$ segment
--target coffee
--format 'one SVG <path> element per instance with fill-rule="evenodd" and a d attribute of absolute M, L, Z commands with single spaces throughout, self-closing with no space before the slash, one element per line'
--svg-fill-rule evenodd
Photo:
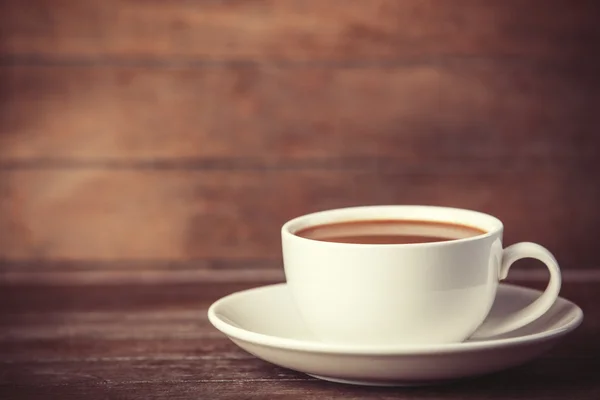
<path fill-rule="evenodd" d="M 484 230 L 466 225 L 434 221 L 410 220 L 358 220 L 311 226 L 295 232 L 295 235 L 305 238 L 329 242 L 361 244 L 406 244 L 440 242 L 467 238 L 484 234 Z"/>

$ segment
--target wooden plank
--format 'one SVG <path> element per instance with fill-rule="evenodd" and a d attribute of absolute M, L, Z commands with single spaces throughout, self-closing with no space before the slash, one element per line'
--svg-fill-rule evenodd
<path fill-rule="evenodd" d="M 262 399 L 274 396 L 279 399 L 290 400 L 295 399 L 302 400 L 325 399 L 340 400 L 360 400 L 364 399 L 391 400 L 415 397 L 426 400 L 451 399 L 498 399 L 559 400 L 570 397 L 585 400 L 596 400 L 600 394 L 593 385 L 581 386 L 582 381 L 591 379 L 587 370 L 583 379 L 576 379 L 571 375 L 559 381 L 559 366 L 554 365 L 547 369 L 538 367 L 536 373 L 523 376 L 512 374 L 503 374 L 501 378 L 495 377 L 431 388 L 385 388 L 357 387 L 320 382 L 312 379 L 292 380 L 277 382 L 270 381 L 246 382 L 224 382 L 210 383 L 190 381 L 186 382 L 152 383 L 124 385 L 105 385 L 101 386 L 75 385 L 51 387 L 52 393 L 61 399 L 104 399 L 108 398 L 129 399 L 167 398 L 176 400 L 185 399 L 209 398 L 218 399 L 239 399 L 242 392 L 245 399 Z M 11 399 L 47 399 L 49 387 L 7 387 L 4 392 Z M 545 378 L 554 380 L 544 384 Z"/>
<path fill-rule="evenodd" d="M 10 340 L 5 338 L 0 341 L 0 364 L 9 369 L 9 364 L 35 362 L 39 363 L 70 362 L 75 363 L 80 361 L 104 363 L 116 362 L 120 360 L 141 362 L 148 361 L 167 361 L 176 362 L 182 359 L 209 362 L 215 358 L 228 359 L 251 359 L 255 357 L 244 352 L 223 335 L 214 329 L 209 332 L 192 337 L 170 336 L 166 335 L 149 338 L 148 335 L 134 334 L 125 338 L 101 337 L 97 334 L 84 337 L 74 337 L 70 335 L 63 335 L 50 339 L 32 339 L 33 334 L 29 334 L 29 339 Z M 104 329 L 110 329 L 109 323 L 99 327 L 104 334 Z M 137 330 L 129 324 L 129 329 Z M 197 321 L 200 314 L 196 312 Z"/>
<path fill-rule="evenodd" d="M 258 359 L 244 360 L 225 360 L 201 361 L 180 360 L 175 364 L 171 361 L 117 361 L 101 363 L 96 362 L 88 363 L 83 361 L 76 363 L 59 362 L 46 364 L 24 363 L 12 364 L 10 369 L 4 372 L 0 385 L 12 384 L 22 386 L 49 386 L 84 384 L 94 387 L 108 385 L 134 385 L 154 383 L 183 383 L 190 381 L 198 384 L 248 382 L 265 382 L 308 381 L 310 378 L 303 374 L 268 364 Z M 554 377 L 561 371 L 565 378 L 572 385 L 577 382 L 591 384 L 596 375 L 594 369 L 600 367 L 600 360 L 593 358 L 575 359 L 559 359 L 545 358 L 533 362 L 530 366 L 487 378 L 488 383 L 507 380 L 501 378 L 507 375 L 516 379 L 515 386 L 539 390 L 538 386 L 543 378 Z M 574 373 L 566 372 L 577 365 L 581 365 L 581 370 Z M 566 384 L 563 380 L 562 392 L 564 397 Z M 526 377 L 532 378 L 533 382 L 527 382 Z M 588 391 L 589 386 L 581 385 Z M 554 390 L 560 388 L 555 385 Z"/>
<path fill-rule="evenodd" d="M 139 330 L 132 323 L 126 326 L 131 330 L 129 336 L 115 337 L 112 333 L 114 323 L 107 323 L 97 326 L 100 330 L 94 334 L 82 336 L 63 333 L 52 338 L 34 338 L 35 332 L 30 333 L 20 339 L 4 337 L 0 340 L 0 367 L 9 368 L 13 364 L 38 363 L 42 364 L 63 363 L 109 363 L 122 361 L 137 362 L 170 361 L 174 363 L 183 359 L 196 362 L 210 362 L 214 359 L 248 360 L 255 357 L 240 349 L 222 334 L 211 327 L 192 336 L 157 334 L 151 330 L 144 334 L 135 330 Z M 563 342 L 547 354 L 547 358 L 564 359 L 575 355 L 579 358 L 600 356 L 600 346 L 595 339 L 599 329 L 597 325 L 591 328 L 587 321 L 585 326 L 571 335 Z M 77 325 L 64 324 L 65 333 L 68 328 L 79 329 Z M 195 314 L 197 322 L 205 310 L 201 310 Z M 165 321 L 165 323 L 174 323 L 175 330 L 179 327 L 179 322 Z M 143 326 L 139 328 L 147 331 L 147 326 Z M 44 327 L 29 327 L 30 330 Z M 107 331 L 107 337 L 102 336 Z"/>
<path fill-rule="evenodd" d="M 0 284 L 1 291 L 0 296 L 0 323 L 2 327 L 34 327 L 47 326 L 64 321 L 67 325 L 92 326 L 84 332 L 94 332 L 98 324 L 105 323 L 120 325 L 126 323 L 133 324 L 141 320 L 148 326 L 158 326 L 161 321 L 180 322 L 190 320 L 188 312 L 206 310 L 212 302 L 230 293 L 274 283 L 274 281 L 263 280 L 254 282 L 191 283 L 140 285 L 132 284 L 84 286 L 73 284 L 59 286 L 38 284 L 22 285 Z M 572 289 L 564 295 L 574 297 L 574 301 L 579 301 L 583 298 L 593 299 L 594 281 L 590 281 L 587 286 L 581 283 L 567 283 L 562 291 Z M 59 339 L 66 331 L 49 332 L 42 339 Z M 545 283 L 541 281 L 536 283 L 526 282 L 529 287 L 542 288 Z M 18 335 L 7 335 L 4 340 L 19 340 Z M 135 330 L 129 330 L 129 335 L 136 335 Z M 205 317 L 197 314 L 198 320 Z M 123 329 L 118 326 L 114 329 Z"/>
<path fill-rule="evenodd" d="M 204 316 L 199 314 L 213 302 L 229 293 L 273 283 L 267 280 L 257 280 L 253 282 L 235 282 L 218 283 L 208 282 L 202 283 L 196 282 L 192 283 L 140 285 L 135 284 L 82 286 L 78 285 L 1 285 L 0 320 L 4 326 L 26 326 L 39 324 L 49 326 L 63 318 L 79 325 L 92 325 L 88 332 L 94 332 L 94 324 L 118 320 L 121 324 L 132 320 L 146 321 L 147 325 L 157 326 L 161 320 L 179 321 L 188 320 L 186 312 L 197 312 L 198 321 Z M 47 317 L 36 318 L 40 314 L 47 314 Z M 135 330 L 129 330 L 130 335 L 135 334 Z M 58 337 L 45 335 L 50 339 Z M 111 314 L 119 311 L 123 314 Z"/>
<path fill-rule="evenodd" d="M 566 159 L 583 163 L 597 159 L 600 147 L 597 131 L 600 80 L 593 63 L 582 65 L 559 64 L 542 66 L 528 63 L 464 62 L 453 63 L 420 63 L 395 67 L 329 69 L 306 67 L 287 69 L 246 66 L 192 69 L 154 69 L 130 67 L 104 68 L 0 67 L 0 91 L 2 98 L 0 133 L 0 168 L 59 168 L 79 167 L 98 168 L 173 168 L 182 167 L 222 169 L 289 167 L 340 167 L 339 163 L 377 167 L 399 160 L 427 169 L 440 159 L 483 162 L 489 159 L 532 164 L 562 162 Z"/>
<path fill-rule="evenodd" d="M 138 263 L 132 263 L 117 261 L 112 262 L 107 260 L 101 263 L 92 263 L 81 261 L 82 264 L 88 264 L 95 269 L 81 269 L 77 267 L 78 261 L 72 260 L 59 267 L 60 263 L 37 260 L 27 260 L 38 265 L 34 268 L 27 268 L 28 262 L 14 262 L 6 261 L 0 268 L 0 284 L 23 285 L 33 285 L 38 284 L 59 286 L 72 284 L 81 285 L 121 285 L 125 284 L 152 285 L 159 283 L 169 284 L 207 282 L 218 283 L 237 281 L 238 282 L 253 282 L 259 280 L 283 281 L 285 278 L 281 259 L 268 261 L 259 268 L 251 267 L 238 269 L 229 267 L 228 262 L 220 263 L 218 269 L 207 269 L 200 266 L 196 269 L 178 268 L 179 263 L 163 262 L 163 268 L 158 267 L 158 262 L 155 267 L 148 269 L 138 266 Z M 518 267 L 512 268 L 510 274 L 511 278 L 529 282 L 547 281 L 547 270 L 537 260 L 527 259 L 519 261 Z M 600 276 L 600 271 L 592 266 L 587 268 L 567 267 L 563 262 L 562 275 L 563 281 L 578 283 L 593 280 L 597 280 Z M 202 259 L 192 259 L 182 265 L 202 264 Z M 115 264 L 121 268 L 105 267 L 109 264 Z"/>
<path fill-rule="evenodd" d="M 209 362 L 204 359 L 198 360 L 181 358 L 173 368 L 173 360 L 121 360 L 105 362 L 62 362 L 40 363 L 36 365 L 29 363 L 12 363 L 0 381 L 0 385 L 10 383 L 14 385 L 55 385 L 59 383 L 87 383 L 93 385 L 111 382 L 118 383 L 131 383 L 143 381 L 184 381 L 188 379 L 211 380 L 231 380 L 233 370 L 239 380 L 259 380 L 263 378 L 265 369 L 272 371 L 272 376 L 281 379 L 297 377 L 298 373 L 274 366 L 267 366 L 265 362 L 257 359 L 216 359 Z M 56 371 L 50 377 L 48 371 Z"/>
<path fill-rule="evenodd" d="M 235 366 L 241 370 L 235 376 L 222 371 L 221 378 L 210 381 L 200 378 L 205 369 L 216 366 L 207 364 L 189 365 L 183 364 L 173 368 L 168 365 L 129 365 L 120 363 L 108 364 L 99 371 L 97 363 L 86 373 L 60 365 L 38 368 L 25 372 L 27 365 L 11 372 L 10 376 L 15 383 L 0 387 L 10 393 L 30 393 L 41 387 L 87 394 L 111 394 L 120 398 L 143 398 L 166 395 L 170 398 L 215 398 L 240 399 L 240 393 L 244 393 L 244 398 L 259 399 L 270 397 L 297 399 L 320 399 L 324 398 L 341 399 L 396 399 L 406 394 L 406 388 L 387 389 L 339 385 L 318 381 L 305 375 L 257 362 L 246 361 Z M 541 359 L 523 367 L 473 380 L 458 382 L 448 386 L 443 386 L 413 389 L 424 399 L 557 399 L 571 398 L 595 400 L 600 392 L 595 384 L 595 370 L 600 363 L 593 359 L 578 360 L 574 359 L 562 360 Z M 135 380 L 127 380 L 123 374 L 130 376 L 136 374 L 144 375 Z M 80 366 L 87 372 L 89 367 L 84 364 Z M 60 368 L 51 374 L 51 367 Z M 18 379 L 28 379 L 27 385 Z"/>
<path fill-rule="evenodd" d="M 110 284 L 143 284 L 194 282 L 229 282 L 235 280 L 241 282 L 250 282 L 263 278 L 281 281 L 285 278 L 281 260 L 276 264 L 270 263 L 260 269 L 237 270 L 225 268 L 209 270 L 204 269 L 192 270 L 148 269 L 129 268 L 121 270 L 116 270 L 111 268 L 103 269 L 101 264 L 95 264 L 98 268 L 94 270 L 62 269 L 57 270 L 52 268 L 53 263 L 47 264 L 42 261 L 36 269 L 19 269 L 20 263 L 7 262 L 0 271 L 0 283 L 18 285 L 42 284 L 47 285 L 55 285 L 74 284 L 81 285 Z M 511 274 L 531 280 L 537 280 L 545 273 L 545 269 L 520 268 Z M 569 270 L 572 274 L 565 275 L 565 279 L 570 279 L 574 281 L 581 281 L 587 278 L 588 273 L 594 273 L 593 269 L 586 270 Z M 67 264 L 67 268 L 77 262 Z M 132 266 L 127 263 L 121 265 Z"/>
<path fill-rule="evenodd" d="M 47 285 L 0 285 L 0 326 L 2 330 L 0 341 L 5 344 L 11 343 L 67 339 L 78 340 L 105 340 L 115 344 L 122 340 L 144 340 L 160 342 L 197 339 L 223 339 L 224 337 L 212 328 L 206 317 L 206 312 L 211 303 L 224 296 L 233 292 L 273 283 L 273 281 L 233 282 L 224 283 L 200 282 L 191 283 L 140 285 L 100 285 L 90 286 L 68 285 L 59 286 Z M 600 313 L 595 305 L 600 280 L 584 282 L 565 282 L 561 290 L 561 295 L 577 303 L 586 312 L 586 320 L 579 332 L 584 336 L 600 330 L 600 320 L 596 314 Z M 509 282 L 542 290 L 547 281 L 527 282 L 511 279 Z M 135 349 L 123 348 L 126 352 L 119 354 L 123 356 L 141 356 Z M 82 358 L 107 355 L 95 352 L 81 353 Z M 55 358 L 66 355 L 58 348 L 48 357 Z M 171 337 L 167 332 L 172 328 Z M 198 343 L 198 349 L 204 348 Z"/>
<path fill-rule="evenodd" d="M 31 333 L 20 339 L 3 337 L 0 341 L 0 368 L 8 369 L 13 364 L 76 364 L 80 362 L 102 364 L 120 362 L 169 362 L 176 363 L 181 360 L 210 363 L 215 359 L 226 360 L 251 360 L 255 357 L 241 350 L 221 333 L 212 328 L 193 337 L 183 337 L 179 335 L 155 335 L 155 331 L 148 331 L 145 335 L 135 331 L 139 329 L 147 331 L 147 326 L 136 327 L 131 324 L 126 325 L 133 332 L 130 336 L 117 338 L 112 335 L 112 322 L 99 327 L 101 334 L 108 333 L 106 337 L 98 334 L 82 336 L 67 334 L 58 335 L 52 339 L 34 338 L 35 334 Z M 562 359 L 576 356 L 578 358 L 592 358 L 600 355 L 600 346 L 595 339 L 599 329 L 596 323 L 595 328 L 587 327 L 577 331 L 545 356 L 549 359 Z M 69 328 L 78 329 L 76 325 L 64 325 L 65 331 Z M 200 314 L 196 313 L 196 321 Z M 179 328 L 176 321 L 174 327 Z"/>
<path fill-rule="evenodd" d="M 280 226 L 288 219 L 312 211 L 354 205 L 377 204 L 440 204 L 479 210 L 497 215 L 506 223 L 505 243 L 526 240 L 539 242 L 553 250 L 565 268 L 589 268 L 597 264 L 597 258 L 594 232 L 600 222 L 595 199 L 600 198 L 596 172 L 571 165 L 560 164 L 535 167 L 498 164 L 492 169 L 448 165 L 443 161 L 435 168 L 439 171 L 421 173 L 399 166 L 394 170 L 351 170 L 188 171 L 34 170 L 0 171 L 0 233 L 0 256 L 8 261 L 24 259 L 111 260 L 160 259 L 164 260 L 217 259 L 278 259 L 280 255 Z"/>
<path fill-rule="evenodd" d="M 174 311 L 139 311 L 135 314 L 111 311 L 99 311 L 86 315 L 79 312 L 72 312 L 50 313 L 46 317 L 35 313 L 15 316 L 10 314 L 2 317 L 1 325 L 4 329 L 0 334 L 0 340 L 17 342 L 22 341 L 49 341 L 67 337 L 71 340 L 88 339 L 119 341 L 127 339 L 136 340 L 153 340 L 158 341 L 166 339 L 188 341 L 194 339 L 221 338 L 212 328 L 206 319 L 207 306 Z M 98 290 L 98 287 L 92 287 L 91 290 Z"/>
<path fill-rule="evenodd" d="M 124 384 L 105 384 L 92 386 L 85 384 L 62 386 L 10 386 L 0 387 L 0 394 L 4 393 L 11 399 L 47 399 L 49 390 L 60 399 L 104 399 L 108 398 L 129 399 L 167 398 L 176 400 L 204 398 L 221 399 L 255 399 L 274 398 L 288 400 L 313 400 L 320 399 L 343 400 L 392 400 L 410 398 L 417 398 L 426 400 L 453 399 L 467 400 L 490 399 L 514 400 L 518 399 L 537 400 L 560 400 L 567 398 L 586 400 L 595 400 L 600 396 L 600 392 L 593 383 L 594 378 L 590 369 L 585 369 L 579 377 L 574 373 L 565 374 L 566 368 L 576 365 L 555 363 L 545 366 L 540 362 L 528 371 L 519 370 L 495 375 L 489 377 L 433 387 L 413 388 L 379 388 L 342 385 L 318 381 L 312 378 L 296 378 L 285 380 L 271 380 L 233 382 L 229 381 L 207 383 L 202 381 L 151 382 Z"/>
<path fill-rule="evenodd" d="M 29 328 L 35 332 L 41 327 L 49 327 L 63 323 L 67 326 L 77 326 L 85 332 L 78 337 L 96 337 L 99 331 L 110 328 L 126 332 L 133 337 L 139 333 L 132 329 L 128 330 L 119 326 L 126 325 L 134 326 L 139 323 L 153 329 L 160 329 L 161 324 L 187 324 L 191 321 L 196 321 L 199 335 L 210 331 L 205 313 L 211 303 L 227 294 L 278 282 L 266 280 L 258 280 L 254 282 L 202 282 L 170 284 L 136 285 L 129 284 L 84 286 L 76 285 L 14 285 L 0 284 L 0 326 Z M 593 317 L 594 313 L 600 313 L 594 305 L 598 294 L 599 279 L 583 282 L 565 282 L 561 290 L 561 295 L 575 302 L 586 312 L 592 312 L 583 325 L 591 329 L 600 329 L 600 318 Z M 512 280 L 510 282 L 541 290 L 545 287 L 547 281 L 541 280 L 536 282 Z M 70 333 L 66 330 L 47 333 L 43 338 L 48 340 L 68 337 Z M 19 340 L 18 335 L 3 338 L 3 340 Z"/>
<path fill-rule="evenodd" d="M 0 52 L 10 55 L 31 55 L 53 57 L 77 56 L 123 58 L 196 57 L 208 60 L 384 60 L 445 55 L 488 56 L 571 56 L 575 54 L 595 54 L 597 37 L 600 33 L 596 20 L 598 12 L 595 2 L 586 0 L 568 1 L 511 0 L 499 2 L 488 2 L 477 0 L 461 0 L 450 2 L 443 0 L 376 0 L 367 2 L 360 0 L 312 0 L 196 1 L 157 1 L 111 0 L 101 2 L 65 0 L 36 0 L 28 2 L 27 6 L 15 1 L 2 1 Z"/>
<path fill-rule="evenodd" d="M 196 352 L 188 355 L 199 355 L 214 350 L 214 344 L 223 345 L 217 341 L 225 337 L 212 328 L 206 317 L 208 306 L 214 301 L 232 292 L 272 283 L 272 281 L 256 281 L 251 283 L 245 282 L 176 284 L 130 285 L 100 285 L 83 287 L 76 285 L 53 286 L 43 285 L 1 285 L 3 303 L 0 318 L 0 342 L 13 344 L 8 348 L 2 350 L 2 354 L 9 352 L 19 359 L 32 354 L 42 354 L 32 350 L 19 353 L 12 346 L 19 343 L 36 343 L 43 349 L 53 341 L 69 339 L 63 348 L 44 349 L 49 352 L 46 358 L 71 358 L 64 347 L 85 349 L 84 343 L 108 341 L 117 348 L 119 343 L 134 340 L 161 343 L 176 341 L 188 342 L 194 339 L 204 341 L 196 346 Z M 597 280 L 590 283 L 565 282 L 561 295 L 573 300 L 585 309 L 594 308 L 594 292 L 599 284 Z M 128 350 L 121 344 L 122 354 L 98 353 L 95 345 L 89 345 L 90 352 L 78 352 L 81 357 L 137 356 L 152 355 L 140 353 L 140 349 Z M 594 320 L 593 313 L 581 334 L 590 335 L 589 330 L 600 330 L 600 319 Z M 547 281 L 527 282 L 511 279 L 510 282 L 542 290 Z M 118 302 L 101 302 L 102 297 L 117 296 Z M 164 287 L 157 299 L 149 298 L 160 286 Z M 18 293 L 32 297 L 23 299 L 14 296 Z M 115 294 L 128 290 L 127 296 Z M 164 354 L 174 354 L 162 350 Z M 75 302 L 78 297 L 83 300 Z"/>
<path fill-rule="evenodd" d="M 0 286 L 5 292 L 1 298 L 5 302 L 0 317 L 0 365 L 20 363 L 73 363 L 84 361 L 88 363 L 163 361 L 209 361 L 213 359 L 247 359 L 251 357 L 239 349 L 209 323 L 206 316 L 208 307 L 215 300 L 232 292 L 269 283 L 260 281 L 249 284 L 230 282 L 217 284 L 208 283 L 151 285 L 142 290 L 134 285 L 97 285 L 93 287 L 32 285 L 15 287 L 11 285 Z M 585 323 L 563 344 L 553 350 L 548 356 L 562 358 L 574 353 L 586 358 L 600 353 L 600 345 L 594 338 L 600 328 L 600 321 L 595 305 L 598 280 L 585 283 L 565 282 L 560 295 L 577 303 L 586 313 Z M 118 295 L 121 307 L 94 301 L 101 297 L 116 296 L 127 290 L 128 296 Z M 546 281 L 524 282 L 514 279 L 509 282 L 542 290 Z M 168 293 L 159 297 L 159 301 L 144 300 L 139 293 Z M 17 292 L 37 299 L 10 299 Z M 69 304 L 65 299 L 84 299 L 76 305 Z"/>
<path fill-rule="evenodd" d="M 67 398 L 75 398 L 84 394 L 89 398 L 145 398 L 162 393 L 174 398 L 204 397 L 217 398 L 239 398 L 239 393 L 247 393 L 250 398 L 280 397 L 303 398 L 308 394 L 324 398 L 395 398 L 406 394 L 406 389 L 381 389 L 329 384 L 261 361 L 240 350 L 221 336 L 207 336 L 211 329 L 206 320 L 205 307 L 215 294 L 222 295 L 242 288 L 238 283 L 218 284 L 207 283 L 198 285 L 171 285 L 155 285 L 150 288 L 120 287 L 99 285 L 95 288 L 38 286 L 24 287 L 0 286 L 0 331 L 18 327 L 32 334 L 11 338 L 0 338 L 0 394 L 5 398 L 38 398 L 45 391 Z M 587 315 L 584 324 L 547 355 L 524 366 L 490 376 L 444 386 L 416 389 L 420 398 L 500 398 L 557 399 L 566 397 L 592 399 L 598 392 L 595 370 L 600 366 L 596 338 L 600 329 L 598 304 L 598 281 L 563 286 L 563 295 L 579 304 Z M 182 339 L 175 333 L 198 321 L 198 340 Z M 52 325 L 58 328 L 55 336 L 43 340 L 31 338 L 35 332 L 47 332 Z M 160 325 L 173 328 L 174 336 L 162 335 Z M 116 329 L 129 336 L 117 340 L 110 335 Z M 108 306 L 103 300 L 118 299 L 121 306 Z M 191 299 L 203 309 L 195 315 Z M 159 293 L 166 293 L 162 302 L 156 298 Z M 140 331 L 146 332 L 146 338 L 140 338 Z M 543 282 L 532 285 L 542 288 Z"/>

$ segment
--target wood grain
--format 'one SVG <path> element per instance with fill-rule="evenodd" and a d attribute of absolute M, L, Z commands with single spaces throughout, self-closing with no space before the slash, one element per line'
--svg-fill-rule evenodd
<path fill-rule="evenodd" d="M 598 132 L 600 109 L 599 4 L 592 0 L 401 0 L 183 0 L 27 1 L 0 0 L 0 399 L 112 399 L 187 398 L 384 399 L 416 397 L 426 399 L 599 399 L 597 372 L 600 365 L 600 319 L 597 244 L 600 143 Z M 581 306 L 586 314 L 584 324 L 542 359 L 501 374 L 440 387 L 405 389 L 364 388 L 332 384 L 268 364 L 239 349 L 209 324 L 205 312 L 213 301 L 232 292 L 282 280 L 278 227 L 287 219 L 311 211 L 352 205 L 385 203 L 441 204 L 476 209 L 498 215 L 506 224 L 505 243 L 534 240 L 552 249 L 566 274 L 561 294 Z M 511 273 L 509 280 L 538 288 L 545 286 L 543 273 L 518 281 L 528 274 Z M 521 264 L 515 272 L 542 272 L 538 264 Z"/>
<path fill-rule="evenodd" d="M 251 282 L 205 282 L 139 285 L 135 284 L 109 285 L 100 284 L 83 287 L 76 285 L 0 285 L 3 291 L 0 318 L 0 337 L 2 361 L 6 364 L 34 361 L 51 363 L 55 361 L 70 362 L 83 358 L 90 362 L 103 362 L 120 357 L 128 357 L 133 361 L 156 358 L 165 360 L 179 357 L 200 360 L 213 358 L 217 350 L 221 358 L 248 358 L 238 351 L 229 352 L 234 346 L 207 321 L 206 312 L 211 303 L 232 292 L 274 283 L 268 279 L 257 279 Z M 600 351 L 600 343 L 588 343 L 589 336 L 600 328 L 600 319 L 587 316 L 587 311 L 595 308 L 595 293 L 598 283 L 597 279 L 586 282 L 565 282 L 560 295 L 577 303 L 586 313 L 585 324 L 573 334 L 585 340 L 573 340 L 553 352 L 554 356 L 561 357 L 572 351 Z M 509 279 L 511 283 L 543 290 L 547 282 L 541 280 L 533 282 Z"/>
<path fill-rule="evenodd" d="M 29 285 L 12 286 L 0 285 L 0 346 L 0 395 L 4 398 L 48 398 L 48 394 L 66 398 L 150 398 L 167 395 L 171 398 L 238 398 L 241 392 L 249 398 L 279 397 L 286 398 L 396 398 L 407 395 L 406 389 L 379 389 L 330 384 L 264 362 L 242 351 L 211 326 L 206 319 L 206 308 L 212 301 L 231 292 L 264 284 L 269 281 L 239 283 L 160 284 L 143 286 L 131 285 L 98 285 L 94 287 Z M 599 393 L 595 375 L 600 353 L 596 338 L 600 330 L 600 318 L 598 314 L 598 282 L 564 284 L 562 295 L 580 305 L 586 314 L 585 322 L 558 346 L 542 358 L 521 367 L 486 377 L 445 386 L 411 389 L 410 394 L 425 398 L 504 398 L 557 399 L 566 397 L 592 399 Z M 527 284 L 542 289 L 544 282 Z"/>
<path fill-rule="evenodd" d="M 322 69 L 307 67 L 288 69 L 253 67 L 232 67 L 192 69 L 104 68 L 0 67 L 0 167 L 21 168 L 101 167 L 114 168 L 175 168 L 181 166 L 217 169 L 269 168 L 280 165 L 293 167 L 318 165 L 335 166 L 339 159 L 360 164 L 377 163 L 388 158 L 411 163 L 418 169 L 429 168 L 441 159 L 469 162 L 503 159 L 507 163 L 553 163 L 576 158 L 582 163 L 598 157 L 600 142 L 596 134 L 600 99 L 600 79 L 593 64 L 561 64 L 535 65 L 526 63 L 465 62 L 419 64 L 392 67 Z"/>
<path fill-rule="evenodd" d="M 380 388 L 349 387 L 317 381 L 313 378 L 297 378 L 285 380 L 267 379 L 259 381 L 241 381 L 205 382 L 196 380 L 159 383 L 148 382 L 125 384 L 105 384 L 93 386 L 86 384 L 45 387 L 25 386 L 7 387 L 4 393 L 10 398 L 27 399 L 48 399 L 48 391 L 62 399 L 79 399 L 83 398 L 98 399 L 114 398 L 123 399 L 149 399 L 154 398 L 185 399 L 212 398 L 236 400 L 241 398 L 248 399 L 262 399 L 274 396 L 279 399 L 310 400 L 316 399 L 349 400 L 392 400 L 415 397 L 426 400 L 453 399 L 499 399 L 560 400 L 570 396 L 583 400 L 596 400 L 600 393 L 594 385 L 590 370 L 586 369 L 582 377 L 571 375 L 563 377 L 563 368 L 557 362 L 544 367 L 541 360 L 532 371 L 500 374 L 492 378 L 431 388 L 390 389 Z M 596 367 L 590 363 L 589 367 Z"/>
<path fill-rule="evenodd" d="M 447 55 L 472 56 L 528 56 L 571 57 L 575 54 L 595 54 L 600 31 L 596 22 L 599 14 L 597 4 L 587 0 L 568 1 L 512 0 L 497 2 L 474 0 L 461 0 L 450 2 L 443 0 L 376 0 L 368 2 L 357 0 L 299 1 L 295 0 L 209 1 L 161 1 L 109 0 L 100 2 L 65 0 L 34 0 L 24 7 L 18 1 L 2 1 L 0 17 L 0 52 L 18 59 L 35 60 L 42 58 L 59 59 L 85 57 L 92 62 L 120 59 L 146 59 L 199 58 L 203 60 L 310 61 L 345 61 L 394 60 L 399 58 L 436 57 Z"/>
<path fill-rule="evenodd" d="M 5 259 L 128 260 L 144 259 L 181 260 L 201 258 L 218 259 L 280 259 L 279 228 L 288 219 L 312 211 L 346 206 L 370 204 L 441 204 L 475 209 L 495 214 L 506 223 L 505 243 L 524 240 L 537 241 L 553 250 L 566 268 L 589 268 L 597 263 L 594 232 L 600 221 L 596 201 L 599 197 L 596 172 L 583 169 L 569 169 L 569 165 L 514 166 L 507 168 L 501 162 L 487 169 L 477 168 L 465 170 L 461 164 L 455 169 L 445 164 L 438 164 L 437 171 L 420 173 L 409 168 L 360 170 L 200 171 L 176 171 L 44 170 L 20 170 L 0 172 L 0 232 L 4 232 L 0 247 L 0 255 Z"/>

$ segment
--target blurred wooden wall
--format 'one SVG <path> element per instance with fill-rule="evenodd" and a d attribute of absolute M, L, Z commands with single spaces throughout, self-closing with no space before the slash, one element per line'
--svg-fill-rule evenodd
<path fill-rule="evenodd" d="M 0 269 L 3 279 L 70 277 L 97 279 L 118 275 L 140 278 L 188 273 L 201 278 L 221 274 L 239 277 L 257 270 L 280 274 L 279 226 L 289 218 L 314 210 L 362 204 L 438 204 L 471 208 L 495 214 L 506 222 L 506 242 L 534 240 L 553 249 L 565 269 L 583 269 L 598 266 L 598 233 L 600 225 L 600 8 L 594 0 L 174 0 L 47 0 L 17 1 L 0 0 Z"/>

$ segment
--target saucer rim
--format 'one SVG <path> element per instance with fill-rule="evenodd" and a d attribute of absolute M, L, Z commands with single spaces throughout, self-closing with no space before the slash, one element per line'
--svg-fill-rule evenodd
<path fill-rule="evenodd" d="M 287 286 L 287 283 L 283 282 L 248 289 L 232 293 L 217 300 L 208 308 L 208 318 L 212 325 L 231 339 L 241 340 L 250 343 L 268 347 L 288 350 L 326 354 L 363 355 L 384 355 L 388 356 L 401 355 L 434 354 L 488 350 L 527 344 L 559 338 L 576 329 L 583 322 L 583 311 L 579 306 L 569 300 L 559 296 L 560 300 L 567 302 L 575 311 L 575 316 L 563 326 L 533 334 L 509 338 L 480 340 L 473 342 L 465 342 L 423 345 L 398 345 L 368 346 L 339 345 L 305 340 L 284 338 L 256 332 L 234 326 L 219 316 L 218 309 L 233 298 L 251 292 L 271 290 L 281 286 Z M 539 290 L 518 285 L 500 282 L 499 286 L 513 290 L 535 294 L 542 294 Z"/>

